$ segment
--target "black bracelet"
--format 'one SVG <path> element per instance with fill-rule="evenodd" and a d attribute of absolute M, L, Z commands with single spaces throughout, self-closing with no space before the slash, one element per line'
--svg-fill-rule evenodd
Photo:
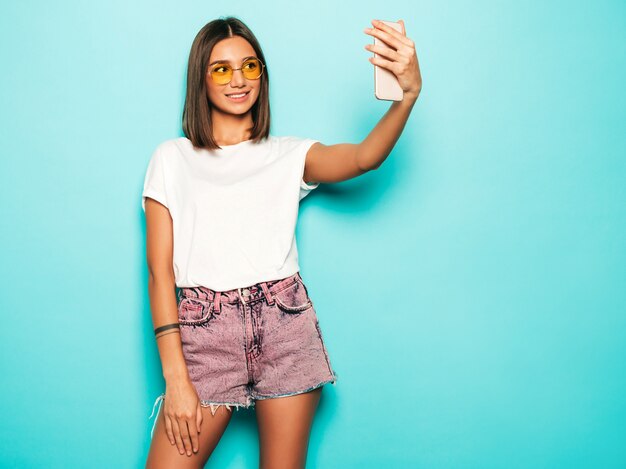
<path fill-rule="evenodd" d="M 155 335 L 166 330 L 174 328 L 180 328 L 180 327 L 179 323 L 173 323 L 171 324 L 170 324 L 162 326 L 159 327 L 154 330 Z"/>

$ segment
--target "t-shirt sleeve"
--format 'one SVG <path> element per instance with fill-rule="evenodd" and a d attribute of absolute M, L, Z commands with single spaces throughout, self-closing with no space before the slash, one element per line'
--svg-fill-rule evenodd
<path fill-rule="evenodd" d="M 147 196 L 154 199 L 169 208 L 166 194 L 165 175 L 163 160 L 163 155 L 161 147 L 159 145 L 154 152 L 149 162 L 145 176 L 142 197 L 142 208 L 145 213 L 145 200 Z"/>
<path fill-rule="evenodd" d="M 308 151 L 312 145 L 319 141 L 314 139 L 308 138 L 304 138 L 300 144 L 298 149 L 300 158 L 300 175 L 300 195 L 299 199 L 301 200 L 309 194 L 313 190 L 319 186 L 320 182 L 312 183 L 306 183 L 304 180 L 304 171 L 306 159 L 306 155 Z"/>

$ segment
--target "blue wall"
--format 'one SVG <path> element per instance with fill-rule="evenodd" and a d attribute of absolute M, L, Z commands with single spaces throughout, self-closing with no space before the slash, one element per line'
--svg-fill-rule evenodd
<path fill-rule="evenodd" d="M 148 447 L 152 404 L 163 385 L 149 309 L 141 189 L 148 158 L 158 142 L 179 136 L 186 62 L 193 37 L 205 23 L 220 15 L 237 15 L 255 31 L 265 51 L 270 72 L 274 134 L 313 137 L 327 144 L 362 141 L 390 105 L 373 97 L 373 67 L 363 46 L 373 39 L 362 32 L 372 18 L 405 20 L 408 36 L 415 41 L 424 81 L 423 90 L 397 146 L 380 169 L 341 184 L 324 184 L 302 202 L 298 231 L 301 265 L 339 381 L 325 388 L 310 443 L 308 468 L 617 468 L 626 466 L 626 183 L 626 4 L 622 2 L 422 2 L 324 1 L 296 6 L 291 2 L 181 2 L 3 2 L 0 8 L 0 149 L 0 281 L 0 359 L 1 385 L 0 467 L 142 467 Z M 253 411 L 238 411 L 213 456 L 212 467 L 256 468 L 258 445 Z"/>

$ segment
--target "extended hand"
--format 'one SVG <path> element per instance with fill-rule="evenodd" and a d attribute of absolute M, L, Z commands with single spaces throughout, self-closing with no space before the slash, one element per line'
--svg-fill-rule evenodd
<path fill-rule="evenodd" d="M 400 85 L 404 92 L 404 98 L 408 97 L 416 100 L 422 88 L 422 80 L 414 43 L 410 38 L 406 37 L 406 33 L 403 20 L 399 20 L 403 28 L 404 34 L 400 33 L 393 28 L 377 20 L 372 20 L 373 28 L 365 28 L 364 33 L 377 37 L 388 46 L 380 45 L 367 44 L 365 48 L 379 55 L 379 57 L 369 57 L 371 63 L 389 70 L 396 76 Z"/>

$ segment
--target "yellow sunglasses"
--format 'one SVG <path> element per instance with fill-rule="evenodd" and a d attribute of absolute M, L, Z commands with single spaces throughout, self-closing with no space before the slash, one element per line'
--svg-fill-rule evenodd
<path fill-rule="evenodd" d="M 263 72 L 265 66 L 261 61 L 261 60 L 255 57 L 245 59 L 240 68 L 234 68 L 226 62 L 219 62 L 210 69 L 209 73 L 214 82 L 219 85 L 224 85 L 229 83 L 232 79 L 235 70 L 241 70 L 243 75 L 247 79 L 252 80 L 259 79 Z"/>

